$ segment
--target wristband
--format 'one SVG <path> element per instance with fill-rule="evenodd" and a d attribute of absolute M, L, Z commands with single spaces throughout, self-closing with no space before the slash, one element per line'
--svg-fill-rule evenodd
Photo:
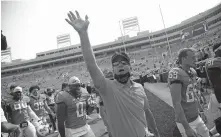
<path fill-rule="evenodd" d="M 25 128 L 28 127 L 28 123 L 29 122 L 25 121 L 21 123 L 20 123 L 19 127 L 21 128 Z"/>

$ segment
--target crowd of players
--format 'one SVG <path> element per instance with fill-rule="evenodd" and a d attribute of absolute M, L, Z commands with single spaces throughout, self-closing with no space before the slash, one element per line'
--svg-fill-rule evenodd
<path fill-rule="evenodd" d="M 111 80 L 106 78 L 96 62 L 90 43 L 87 31 L 89 23 L 87 15 L 83 21 L 77 11 L 75 16 L 72 12 L 67 13 L 69 18 L 65 20 L 79 33 L 82 47 L 82 51 L 86 65 L 94 84 L 94 86 L 102 101 L 95 101 L 97 97 L 90 96 L 78 78 L 74 76 L 69 79 L 67 83 L 63 83 L 61 91 L 54 93 L 52 89 L 47 89 L 45 95 L 39 94 L 40 87 L 34 85 L 29 88 L 29 97 L 22 95 L 22 88 L 18 85 L 10 86 L 10 96 L 4 102 L 5 104 L 3 108 L 6 113 L 2 113 L 1 121 L 4 132 L 13 132 L 16 137 L 22 134 L 27 137 L 44 136 L 58 130 L 61 137 L 95 137 L 93 131 L 87 123 L 87 113 L 91 107 L 97 106 L 98 102 L 101 106 L 101 114 L 110 136 L 115 137 L 149 137 L 151 136 L 160 137 L 152 112 L 151 112 L 146 93 L 143 86 L 131 80 L 131 62 L 129 56 L 125 52 L 115 53 L 111 58 L 111 62 L 113 73 L 113 79 Z M 179 51 L 178 58 L 176 66 L 171 69 L 168 76 L 168 82 L 171 94 L 176 118 L 177 126 L 182 136 L 187 137 L 199 137 L 197 136 L 208 137 L 220 133 L 221 126 L 220 117 L 215 122 L 216 126 L 209 130 L 204 123 L 203 114 L 203 110 L 200 106 L 199 99 L 195 92 L 197 87 L 195 84 L 197 80 L 196 73 L 194 70 L 196 61 L 195 55 L 196 51 L 191 48 L 184 48 Z M 221 74 L 221 44 L 219 43 L 213 46 L 215 57 L 208 60 L 206 64 L 206 70 L 209 81 L 213 88 L 216 97 L 220 106 L 221 100 L 220 88 Z M 28 126 L 23 129 L 19 125 L 25 121 Z M 47 124 L 49 119 L 53 129 Z M 7 117 L 6 121 L 3 114 Z"/>
<path fill-rule="evenodd" d="M 51 88 L 47 88 L 42 94 L 39 86 L 34 85 L 29 88 L 29 95 L 24 95 L 21 86 L 12 84 L 9 91 L 7 97 L 3 98 L 2 103 L 1 116 L 2 114 L 1 120 L 3 129 L 2 132 L 11 133 L 9 136 L 18 136 L 37 137 L 35 136 L 43 137 L 56 132 L 58 127 L 61 134 L 61 129 L 65 127 L 71 126 L 71 128 L 85 126 L 86 120 L 91 118 L 86 114 L 90 114 L 93 110 L 97 109 L 98 113 L 99 113 L 98 105 L 99 101 L 94 90 L 89 88 L 90 86 L 86 88 L 80 81 L 77 77 L 71 77 L 68 83 L 63 83 L 60 92 L 56 92 Z M 73 98 L 77 98 L 82 96 L 84 100 L 77 100 L 76 105 L 73 105 Z M 25 122 L 27 122 L 27 126 L 22 130 L 20 126 Z M 98 118 L 101 118 L 100 114 L 98 114 Z M 91 94 L 87 94 L 89 90 Z M 80 93 L 83 92 L 83 94 Z"/>

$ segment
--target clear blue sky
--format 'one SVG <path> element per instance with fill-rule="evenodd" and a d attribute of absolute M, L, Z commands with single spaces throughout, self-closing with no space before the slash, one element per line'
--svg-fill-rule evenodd
<path fill-rule="evenodd" d="M 1 29 L 3 30 L 3 34 L 7 37 L 8 44 L 12 49 L 12 59 L 28 59 L 35 58 L 36 53 L 45 51 L 57 48 L 56 37 L 61 34 L 70 33 L 72 44 L 77 44 L 80 42 L 77 34 L 65 21 L 68 11 L 78 10 L 82 17 L 84 17 L 86 13 L 89 17 L 90 24 L 89 29 L 89 35 L 91 40 L 91 44 L 95 45 L 113 41 L 118 37 L 121 36 L 119 25 L 119 21 L 126 18 L 136 16 L 138 17 L 140 27 L 142 31 L 148 30 L 153 31 L 163 29 L 159 8 L 159 3 L 163 12 L 166 27 L 169 27 L 179 23 L 188 18 L 213 7 L 218 4 L 220 0 L 147 0 L 25 0 L 16 1 L 1 1 Z"/>

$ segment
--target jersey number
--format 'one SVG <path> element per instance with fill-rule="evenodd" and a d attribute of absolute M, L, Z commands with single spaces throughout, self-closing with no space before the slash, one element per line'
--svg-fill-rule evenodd
<path fill-rule="evenodd" d="M 14 110 L 19 110 L 23 108 L 27 108 L 27 104 L 25 103 L 23 103 L 19 104 L 21 103 L 17 103 L 15 104 L 14 105 Z"/>
<path fill-rule="evenodd" d="M 213 64 L 213 60 L 209 60 L 208 62 L 208 66 L 214 65 Z"/>
<path fill-rule="evenodd" d="M 55 102 L 53 97 L 49 97 L 51 98 L 48 98 L 48 104 L 54 104 Z"/>
<path fill-rule="evenodd" d="M 168 76 L 170 79 L 177 79 L 178 77 L 178 73 L 175 71 L 171 71 Z"/>
<path fill-rule="evenodd" d="M 43 102 L 38 102 L 34 103 L 34 110 L 44 109 L 43 108 L 43 104 L 44 106 Z"/>
<path fill-rule="evenodd" d="M 186 97 L 187 102 L 194 102 L 195 100 L 194 94 L 194 90 L 192 84 L 191 84 L 187 86 Z"/>
<path fill-rule="evenodd" d="M 77 106 L 76 114 L 77 112 L 77 117 L 81 117 L 85 115 L 86 115 L 86 111 L 85 104 L 84 102 L 79 102 L 75 105 Z"/>

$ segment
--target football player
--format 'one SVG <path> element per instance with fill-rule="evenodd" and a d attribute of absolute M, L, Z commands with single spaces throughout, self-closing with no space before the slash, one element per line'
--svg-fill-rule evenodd
<path fill-rule="evenodd" d="M 12 124 L 14 124 L 18 125 L 23 122 L 26 121 L 28 122 L 28 127 L 23 130 L 23 135 L 26 137 L 37 137 L 36 132 L 35 126 L 29 121 L 39 121 L 40 119 L 38 117 L 31 108 L 28 104 L 29 100 L 30 99 L 26 96 L 23 96 L 22 92 L 22 88 L 20 87 L 15 87 L 12 93 L 13 98 L 9 100 L 6 101 L 8 101 L 7 103 L 10 109 L 10 119 Z"/>
<path fill-rule="evenodd" d="M 218 102 L 219 102 L 220 105 L 221 103 L 221 83 L 220 85 L 221 77 L 221 43 L 217 43 L 219 44 L 215 44 L 213 48 L 214 54 L 215 52 L 215 57 L 208 60 L 205 66 L 206 66 L 206 72 L 210 83 L 213 88 L 215 94 Z"/>
<path fill-rule="evenodd" d="M 10 117 L 8 112 L 10 111 L 10 108 L 7 104 L 8 100 L 10 100 L 14 97 L 12 96 L 14 88 L 18 86 L 17 85 L 13 83 L 12 83 L 9 88 L 9 91 L 6 91 L 5 94 L 2 94 L 1 98 L 2 96 L 1 105 L 5 113 L 6 119 L 12 118 Z"/>
<path fill-rule="evenodd" d="M 108 120 L 111 133 L 114 137 L 140 137 L 149 136 L 149 127 L 154 132 L 155 136 L 160 137 L 152 112 L 150 110 L 148 100 L 145 91 L 141 85 L 131 80 L 131 72 L 132 68 L 130 63 L 130 59 L 127 53 L 122 52 L 113 54 L 111 58 L 111 63 L 114 74 L 114 80 L 112 81 L 105 78 L 103 73 L 97 64 L 90 42 L 88 35 L 88 30 L 89 23 L 87 15 L 84 21 L 76 10 L 76 17 L 71 10 L 68 14 L 69 19 L 65 19 L 78 33 L 81 41 L 81 45 L 82 51 L 87 68 L 93 81 L 94 85 L 99 92 L 103 100 L 105 105 L 105 109 L 107 113 Z"/>
<path fill-rule="evenodd" d="M 172 98 L 175 114 L 175 118 L 177 126 L 180 132 L 183 137 L 196 137 L 199 135 L 202 137 L 209 137 L 209 131 L 201 117 L 200 117 L 198 101 L 196 97 L 194 84 L 196 79 L 192 68 L 194 68 L 196 59 L 195 56 L 195 50 L 190 48 L 184 48 L 179 51 L 178 58 L 179 67 L 172 68 L 169 73 L 168 78 L 169 86 Z"/>
<path fill-rule="evenodd" d="M 214 93 L 219 104 L 219 108 L 221 109 L 221 43 L 218 43 L 213 46 L 213 52 L 215 53 L 215 57 L 210 59 L 206 62 L 206 72 L 210 83 L 213 88 L 214 92 Z M 215 124 L 216 126 L 210 130 L 210 134 L 211 136 L 216 134 L 217 133 L 221 134 L 221 117 L 220 117 L 215 120 Z"/>
<path fill-rule="evenodd" d="M 20 137 L 21 131 L 20 127 L 19 126 L 19 125 L 12 124 L 8 122 L 7 121 L 6 116 L 5 118 L 4 112 L 2 108 L 0 108 L 1 110 L 1 132 L 4 133 L 10 133 L 14 132 L 15 136 L 16 137 Z M 2 137 L 2 135 L 0 136 Z"/>
<path fill-rule="evenodd" d="M 53 116 L 51 117 L 55 117 L 55 115 L 48 105 L 46 101 L 45 95 L 44 97 L 43 95 L 39 93 L 40 87 L 36 85 L 34 85 L 29 88 L 30 98 L 30 103 L 29 101 L 30 106 L 32 109 L 36 114 L 43 122 L 43 123 L 47 123 L 47 120 L 48 114 L 51 115 Z M 53 121 L 55 120 L 51 119 L 53 123 Z"/>
<path fill-rule="evenodd" d="M 51 88 L 47 88 L 45 93 L 46 97 L 46 100 L 48 105 L 51 109 L 51 110 L 55 112 L 55 95 L 53 93 L 53 89 Z"/>
<path fill-rule="evenodd" d="M 76 77 L 74 76 L 69 79 L 68 85 L 70 90 L 59 92 L 56 99 L 57 109 L 58 129 L 61 137 L 95 137 L 94 133 L 90 127 L 87 123 L 86 118 L 86 112 L 87 98 L 89 97 L 84 97 L 82 93 L 80 80 Z"/>

